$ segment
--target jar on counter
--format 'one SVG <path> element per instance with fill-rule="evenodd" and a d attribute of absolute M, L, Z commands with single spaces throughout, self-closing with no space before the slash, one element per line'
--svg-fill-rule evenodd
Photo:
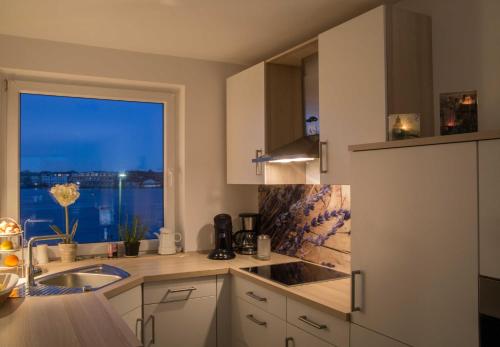
<path fill-rule="evenodd" d="M 259 235 L 257 239 L 257 253 L 256 257 L 261 260 L 269 260 L 271 257 L 271 240 L 269 236 L 264 234 L 263 235 Z"/>

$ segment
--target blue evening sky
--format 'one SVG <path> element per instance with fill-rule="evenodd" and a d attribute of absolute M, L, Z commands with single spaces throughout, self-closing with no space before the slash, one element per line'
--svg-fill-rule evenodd
<path fill-rule="evenodd" d="M 28 94 L 21 94 L 21 170 L 40 171 L 112 171 L 145 170 L 163 171 L 163 104 L 153 103 L 107 100 Z"/>

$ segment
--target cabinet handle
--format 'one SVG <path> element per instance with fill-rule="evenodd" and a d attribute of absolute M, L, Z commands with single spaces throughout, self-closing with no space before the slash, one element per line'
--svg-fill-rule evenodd
<path fill-rule="evenodd" d="M 261 326 L 267 327 L 267 323 L 265 321 L 261 321 L 255 318 L 252 314 L 249 314 L 245 317 L 254 323 Z"/>
<path fill-rule="evenodd" d="M 135 333 L 136 337 L 140 339 L 141 343 L 143 343 L 144 337 L 143 339 L 143 334 L 144 322 L 142 318 L 137 318 L 135 326 Z M 138 334 L 138 323 L 140 323 L 141 332 L 140 337 Z"/>
<path fill-rule="evenodd" d="M 267 298 L 258 296 L 259 295 L 254 294 L 254 292 L 250 291 L 245 293 L 247 294 L 246 295 L 250 297 L 255 300 L 259 301 L 260 302 L 267 302 Z"/>
<path fill-rule="evenodd" d="M 149 320 L 151 320 L 152 324 L 152 336 L 150 342 L 149 341 L 148 346 L 152 344 L 155 344 L 155 317 L 154 315 L 150 315 L 148 319 Z"/>
<path fill-rule="evenodd" d="M 326 141 L 322 141 L 321 140 L 319 149 L 320 165 L 320 173 L 327 173 L 328 171 L 328 145 Z"/>
<path fill-rule="evenodd" d="M 190 288 L 174 289 L 168 289 L 167 291 L 167 295 L 171 293 L 187 292 L 191 292 L 197 290 L 197 288 L 195 287 L 188 287 Z"/>
<path fill-rule="evenodd" d="M 257 162 L 256 165 L 256 175 L 260 175 L 259 176 L 263 174 L 263 164 L 259 162 Z M 263 151 L 260 149 L 258 150 L 256 150 L 256 159 L 257 159 L 263 155 Z"/>
<path fill-rule="evenodd" d="M 361 270 L 356 270 L 351 272 L 351 311 L 353 312 L 357 311 L 361 311 L 361 307 L 357 306 L 356 305 L 355 301 L 356 291 L 356 283 L 355 278 L 356 280 L 356 275 L 360 275 L 362 274 Z"/>
<path fill-rule="evenodd" d="M 168 289 L 162 301 L 167 299 L 169 294 L 185 292 L 189 292 L 185 300 L 189 299 L 190 296 L 193 291 L 197 290 L 197 288 L 195 287 L 187 287 L 189 288 L 175 289 Z"/>
<path fill-rule="evenodd" d="M 317 323 L 308 319 L 307 316 L 303 315 L 304 316 L 299 316 L 299 320 L 317 329 L 322 330 L 327 329 L 327 325 Z"/>
<path fill-rule="evenodd" d="M 293 337 L 287 337 L 285 340 L 285 347 L 288 347 L 289 346 L 289 342 L 294 342 L 294 341 Z"/>

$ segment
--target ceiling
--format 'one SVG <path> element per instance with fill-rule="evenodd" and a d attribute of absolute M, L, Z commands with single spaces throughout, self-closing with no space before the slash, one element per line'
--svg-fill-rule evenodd
<path fill-rule="evenodd" d="M 333 26 L 387 1 L 381 0 L 42 0 L 0 0 L 0 34 L 42 39 L 133 51 L 177 56 L 249 65 L 270 57 L 283 50 L 308 39 Z"/>

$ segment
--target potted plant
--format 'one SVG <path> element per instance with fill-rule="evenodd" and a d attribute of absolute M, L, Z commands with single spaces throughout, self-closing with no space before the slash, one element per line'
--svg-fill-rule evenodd
<path fill-rule="evenodd" d="M 125 223 L 126 224 L 119 227 L 120 235 L 121 239 L 124 241 L 125 251 L 125 256 L 132 257 L 137 257 L 139 252 L 140 242 L 144 236 L 147 231 L 147 227 L 142 224 L 139 217 L 134 216 L 132 225 L 128 224 L 128 217 Z"/>
<path fill-rule="evenodd" d="M 62 242 L 58 245 L 62 263 L 74 262 L 76 260 L 77 246 L 73 241 L 78 225 L 78 219 L 74 222 L 70 232 L 69 213 L 68 206 L 76 202 L 80 195 L 78 191 L 79 187 L 73 183 L 67 184 L 57 184 L 50 189 L 50 193 L 59 205 L 64 208 L 65 216 L 65 230 L 64 234 L 59 227 L 55 225 L 50 225 L 52 230 L 62 238 Z"/>

